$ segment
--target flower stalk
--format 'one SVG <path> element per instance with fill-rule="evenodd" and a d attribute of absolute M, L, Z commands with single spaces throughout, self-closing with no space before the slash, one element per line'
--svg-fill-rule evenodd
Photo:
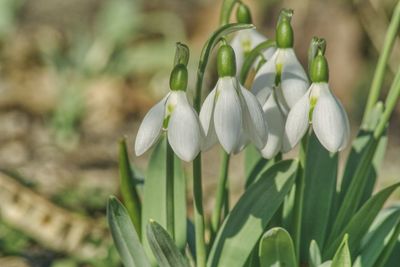
<path fill-rule="evenodd" d="M 228 191 L 227 188 L 228 175 L 228 171 L 230 159 L 230 155 L 224 151 L 222 151 L 222 159 L 219 178 L 218 183 L 216 195 L 214 207 L 212 214 L 211 221 L 211 236 L 214 237 L 220 225 L 221 221 L 221 216 L 222 208 L 226 199 Z"/>
<path fill-rule="evenodd" d="M 380 54 L 373 78 L 365 110 L 363 120 L 363 125 L 367 123 L 368 117 L 371 111 L 378 100 L 383 83 L 387 64 L 390 55 L 395 41 L 397 37 L 398 31 L 400 24 L 400 2 L 398 2 L 396 6 L 388 29 L 385 37 L 383 49 L 381 54 Z"/>
<path fill-rule="evenodd" d="M 172 239 L 175 239 L 175 233 L 174 228 L 175 230 L 174 217 L 174 153 L 169 142 L 166 142 L 167 149 L 166 150 L 166 185 L 167 183 L 166 190 L 166 202 L 167 224 L 167 230 L 169 234 L 170 234 Z"/>

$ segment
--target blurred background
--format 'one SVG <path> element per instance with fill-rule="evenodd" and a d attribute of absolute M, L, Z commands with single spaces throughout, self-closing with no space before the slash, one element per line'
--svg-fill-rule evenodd
<path fill-rule="evenodd" d="M 199 53 L 205 41 L 218 25 L 221 1 L 209 0 L 28 0 L 0 0 L 0 237 L 0 267 L 49 266 L 53 267 L 102 266 L 119 266 L 118 259 L 111 245 L 105 219 L 105 204 L 110 194 L 118 194 L 117 141 L 126 134 L 131 150 L 139 123 L 150 107 L 168 91 L 168 80 L 174 57 L 175 42 L 180 41 L 188 44 L 191 49 L 189 69 L 193 86 Z M 250 6 L 257 29 L 269 37 L 273 37 L 275 22 L 281 7 L 294 8 L 293 26 L 295 31 L 295 49 L 302 63 L 306 63 L 308 45 L 314 35 L 327 39 L 327 55 L 330 65 L 331 87 L 344 104 L 352 121 L 353 135 L 355 135 L 359 124 L 379 51 L 382 45 L 395 0 L 303 0 L 249 0 L 244 2 Z M 400 139 L 399 114 L 398 108 L 389 131 L 390 139 L 386 159 L 380 174 L 379 187 L 384 186 L 399 178 Z M 212 206 L 220 148 L 215 148 L 204 157 L 204 186 L 207 212 Z M 233 199 L 242 189 L 244 180 L 241 165 L 242 155 L 234 156 L 230 174 Z M 400 45 L 397 39 L 386 77 L 384 96 L 400 60 Z M 141 170 L 145 169 L 148 155 L 137 159 L 131 152 L 132 163 Z M 211 63 L 205 87 L 210 89 L 216 80 Z"/>

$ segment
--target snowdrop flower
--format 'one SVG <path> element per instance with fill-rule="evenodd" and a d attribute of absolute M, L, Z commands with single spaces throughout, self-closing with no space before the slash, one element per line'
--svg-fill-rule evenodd
<path fill-rule="evenodd" d="M 307 131 L 309 127 L 310 122 L 314 131 L 321 144 L 330 152 L 336 152 L 342 150 L 348 143 L 350 135 L 350 130 L 348 118 L 343 107 L 336 97 L 331 93 L 328 83 L 329 74 L 327 61 L 320 49 L 317 55 L 312 62 L 310 72 L 312 83 L 305 95 L 297 102 L 291 110 L 288 116 L 285 128 L 289 143 L 293 147 L 298 143 Z"/>
<path fill-rule="evenodd" d="M 242 30 L 237 32 L 234 37 L 231 41 L 231 45 L 235 53 L 236 57 L 236 64 L 237 74 L 239 75 L 241 71 L 242 66 L 248 53 L 258 45 L 263 42 L 269 40 L 263 35 L 254 29 L 248 29 L 246 30 Z M 242 3 L 240 3 L 236 14 L 238 23 L 242 23 L 251 24 L 252 20 L 250 11 L 248 7 Z M 271 47 L 263 52 L 263 56 L 268 60 L 273 54 L 276 48 Z M 257 61 L 255 65 L 258 65 Z"/>
<path fill-rule="evenodd" d="M 189 103 L 185 92 L 187 84 L 187 70 L 184 64 L 178 64 L 173 70 L 171 74 L 170 85 L 171 91 L 147 113 L 139 129 L 135 143 L 135 152 L 137 156 L 141 155 L 156 143 L 163 131 L 167 132 L 168 141 L 176 155 L 184 161 L 192 161 L 199 153 L 204 136 L 197 113 Z"/>
<path fill-rule="evenodd" d="M 265 147 L 260 151 L 264 158 L 271 158 L 281 151 L 286 152 L 291 149 L 285 135 L 285 127 L 286 117 L 290 110 L 295 104 L 305 93 L 309 85 L 307 75 L 297 58 L 293 49 L 293 31 L 290 23 L 293 12 L 290 10 L 283 10 L 278 21 L 276 31 L 276 38 L 277 48 L 272 56 L 258 71 L 254 79 L 252 90 L 262 105 L 266 121 L 269 126 L 268 141 Z"/>
<path fill-rule="evenodd" d="M 241 150 L 249 140 L 254 143 L 257 147 L 261 148 L 265 145 L 267 136 L 267 130 L 261 106 L 254 95 L 243 87 L 240 84 L 235 76 L 236 74 L 235 54 L 231 46 L 224 44 L 219 49 L 217 59 L 219 79 L 215 87 L 207 97 L 204 102 L 200 112 L 200 120 L 206 135 L 206 141 L 203 149 L 206 150 L 219 141 L 222 146 L 227 153 L 235 153 Z"/>

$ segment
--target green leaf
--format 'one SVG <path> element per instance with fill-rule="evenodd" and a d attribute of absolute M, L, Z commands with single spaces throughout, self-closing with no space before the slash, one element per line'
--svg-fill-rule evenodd
<path fill-rule="evenodd" d="M 333 204 L 333 199 L 336 191 L 338 162 L 338 154 L 332 154 L 323 147 L 318 140 L 314 132 L 309 138 L 306 156 L 304 196 L 302 222 L 301 255 L 303 261 L 307 259 L 309 245 L 311 240 L 315 240 L 317 244 L 323 245 L 327 236 L 327 229 L 329 221 L 330 210 Z"/>
<path fill-rule="evenodd" d="M 293 185 L 298 166 L 298 160 L 286 160 L 278 163 L 273 166 L 262 175 L 259 180 L 250 186 L 241 197 L 236 204 L 225 220 L 217 235 L 216 239 L 211 249 L 207 265 L 208 267 L 224 266 L 235 267 L 244 265 L 253 248 L 265 230 L 270 220 L 279 207 L 282 203 L 285 196 Z"/>
<path fill-rule="evenodd" d="M 361 242 L 361 248 L 359 254 L 354 263 L 352 267 L 372 267 L 384 249 L 393 233 L 393 230 L 400 220 L 400 207 L 395 207 L 381 211 L 373 223 Z"/>
<path fill-rule="evenodd" d="M 130 218 L 127 211 L 124 207 L 116 198 L 112 196 L 109 200 L 107 206 L 107 214 L 108 222 L 115 245 L 118 251 L 122 261 L 125 267 L 150 267 L 149 261 L 140 243 L 139 238 L 137 234 Z"/>
<path fill-rule="evenodd" d="M 344 237 L 342 242 L 335 254 L 335 255 L 332 261 L 331 267 L 351 267 L 351 257 L 348 245 L 348 236 L 347 233 Z"/>
<path fill-rule="evenodd" d="M 188 263 L 184 256 L 182 255 L 172 239 L 169 235 L 167 231 L 163 229 L 163 227 L 156 222 L 151 219 L 147 226 L 147 238 L 149 242 L 151 248 L 157 260 L 160 267 L 189 267 Z"/>
<path fill-rule="evenodd" d="M 146 177 L 143 190 L 142 230 L 143 234 L 146 230 L 146 224 L 151 219 L 156 221 L 166 228 L 166 144 L 166 138 L 163 136 L 161 140 L 157 143 L 150 158 Z M 179 249 L 184 249 L 186 242 L 187 227 L 186 210 L 186 185 L 180 160 L 175 156 L 174 163 L 174 168 L 175 174 L 174 179 L 175 229 L 175 241 Z M 156 263 L 148 243 L 146 235 L 143 235 L 143 242 L 145 250 L 148 254 L 152 263 Z"/>
<path fill-rule="evenodd" d="M 338 203 L 338 207 L 343 206 L 338 215 L 334 214 L 334 217 L 337 218 L 336 228 L 340 228 L 357 210 L 371 196 L 375 185 L 378 172 L 383 161 L 387 145 L 387 135 L 385 134 L 378 140 L 373 139 L 373 132 L 383 111 L 383 104 L 379 101 L 370 114 L 366 123 L 360 131 L 357 137 L 353 142 L 351 151 L 347 160 L 342 180 Z"/>
<path fill-rule="evenodd" d="M 139 196 L 134 182 L 135 178 L 130 165 L 127 147 L 126 144 L 126 138 L 123 138 L 119 144 L 119 165 L 120 185 L 123 201 L 126 207 L 133 224 L 140 238 L 141 238 L 141 204 Z"/>
<path fill-rule="evenodd" d="M 319 267 L 331 267 L 332 263 L 332 261 L 327 261 L 323 263 L 318 266 Z"/>
<path fill-rule="evenodd" d="M 383 267 L 387 266 L 386 264 L 390 259 L 393 251 L 398 243 L 398 242 L 400 235 L 400 224 L 398 221 L 397 224 L 393 230 L 393 233 L 392 233 L 390 238 L 375 263 L 374 267 Z"/>
<path fill-rule="evenodd" d="M 361 208 L 351 219 L 346 226 L 338 236 L 330 235 L 329 241 L 327 242 L 327 246 L 323 254 L 325 257 L 323 258 L 329 258 L 334 252 L 334 250 L 338 245 L 345 234 L 349 234 L 349 242 L 352 255 L 360 249 L 361 241 L 363 237 L 366 233 L 378 214 L 385 202 L 388 198 L 400 185 L 400 183 L 397 183 L 382 190 L 376 194 L 364 204 Z"/>
<path fill-rule="evenodd" d="M 260 156 L 259 151 L 258 153 L 257 151 L 258 155 L 257 157 L 254 152 L 253 153 L 250 148 L 250 150 L 246 150 L 245 167 L 246 165 L 245 170 L 246 178 L 245 187 L 246 189 L 253 183 L 259 179 L 262 173 L 279 161 L 281 159 L 274 158 L 269 160 L 264 158 Z"/>
<path fill-rule="evenodd" d="M 310 244 L 309 253 L 309 263 L 310 267 L 317 267 L 321 265 L 321 255 L 319 247 L 315 240 L 312 240 Z"/>
<path fill-rule="evenodd" d="M 293 242 L 289 234 L 285 229 L 277 227 L 269 230 L 262 236 L 259 247 L 260 266 L 265 267 L 282 266 L 293 267 L 297 266 L 296 259 Z"/>

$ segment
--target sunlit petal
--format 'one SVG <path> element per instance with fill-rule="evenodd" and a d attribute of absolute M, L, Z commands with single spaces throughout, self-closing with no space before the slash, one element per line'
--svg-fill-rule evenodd
<path fill-rule="evenodd" d="M 290 110 L 297 102 L 306 92 L 309 86 L 307 75 L 304 70 L 302 66 L 298 60 L 293 50 L 294 49 L 284 49 L 282 52 L 284 53 L 283 58 L 281 80 L 281 84 L 282 94 L 286 104 Z"/>
<path fill-rule="evenodd" d="M 144 118 L 139 128 L 138 133 L 136 137 L 135 144 L 135 155 L 139 156 L 146 152 L 158 139 L 160 135 L 163 125 L 165 111 L 165 107 L 169 94 L 165 97 L 153 107 L 149 111 Z"/>
<path fill-rule="evenodd" d="M 201 144 L 203 138 L 202 129 L 200 125 L 200 122 L 196 113 L 192 106 L 188 103 L 185 92 L 172 92 L 177 95 L 177 103 L 175 108 L 171 116 L 168 126 L 168 141 L 175 153 L 178 157 L 185 161 L 192 161 L 198 154 L 200 150 Z"/>
<path fill-rule="evenodd" d="M 297 145 L 306 132 L 309 126 L 309 118 L 310 104 L 309 95 L 310 91 L 309 91 L 300 98 L 300 99 L 293 107 L 290 111 L 287 118 L 285 126 L 285 133 L 289 144 L 291 148 Z"/>
<path fill-rule="evenodd" d="M 266 143 L 267 139 L 267 127 L 264 118 L 262 108 L 256 97 L 246 89 L 238 84 L 242 98 L 242 103 L 243 121 L 244 129 L 246 134 L 255 145 L 260 149 L 264 147 Z"/>
<path fill-rule="evenodd" d="M 241 70 L 242 66 L 244 62 L 245 56 L 248 53 L 255 47 L 262 42 L 267 40 L 267 38 L 254 29 L 246 29 L 248 30 L 244 30 L 238 31 L 234 37 L 231 42 L 231 45 L 235 52 L 236 58 L 237 74 L 239 74 Z"/>
<path fill-rule="evenodd" d="M 313 130 L 321 143 L 329 152 L 336 152 L 346 146 L 349 138 L 349 125 L 347 116 L 342 106 L 336 98 L 330 91 L 328 84 L 324 83 L 318 84 L 320 92 L 318 100 L 313 112 L 312 116 Z"/>
<path fill-rule="evenodd" d="M 214 109 L 215 105 L 217 88 L 218 84 L 217 84 L 216 88 L 213 89 L 206 98 L 201 108 L 200 115 L 199 115 L 202 127 L 206 136 L 206 138 L 205 138 L 202 146 L 202 150 L 205 151 L 209 149 L 218 142 L 217 137 L 215 131 L 213 116 L 214 116 Z"/>
<path fill-rule="evenodd" d="M 277 155 L 281 151 L 286 119 L 279 107 L 277 103 L 275 93 L 271 94 L 271 95 L 263 106 L 264 116 L 269 128 L 268 129 L 268 138 L 267 142 L 265 146 L 261 151 L 262 156 L 269 159 Z"/>
<path fill-rule="evenodd" d="M 237 92 L 234 86 L 234 79 L 237 78 L 229 77 L 220 78 L 218 92 L 219 94 L 215 105 L 214 118 L 214 122 L 216 133 L 218 137 L 220 143 L 227 153 L 233 152 L 238 147 L 240 139 L 240 133 L 242 126 L 242 112 L 239 97 Z"/>
<path fill-rule="evenodd" d="M 264 104 L 271 93 L 275 85 L 276 71 L 276 62 L 275 64 L 277 54 L 275 53 L 271 58 L 270 60 L 269 60 L 262 66 L 261 67 L 256 74 L 251 91 L 256 95 L 258 99 L 262 106 Z"/>

